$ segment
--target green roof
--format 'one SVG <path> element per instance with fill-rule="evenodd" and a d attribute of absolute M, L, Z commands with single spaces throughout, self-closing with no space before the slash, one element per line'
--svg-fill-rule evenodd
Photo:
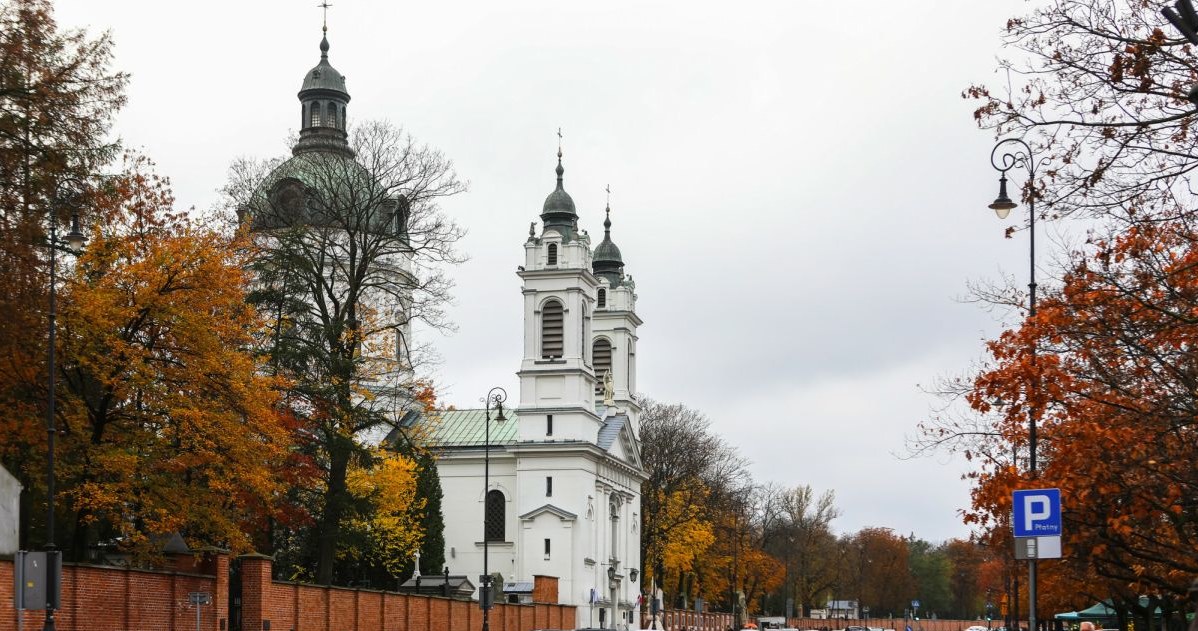
<path fill-rule="evenodd" d="M 467 410 L 448 410 L 425 416 L 419 423 L 428 424 L 430 432 L 428 436 L 429 443 L 435 447 L 484 446 L 486 429 L 484 409 L 469 409 Z M 492 419 L 490 425 L 490 444 L 495 445 L 515 444 L 517 435 L 518 417 L 514 411 L 504 410 L 504 422 L 495 421 L 496 412 L 491 410 Z"/>

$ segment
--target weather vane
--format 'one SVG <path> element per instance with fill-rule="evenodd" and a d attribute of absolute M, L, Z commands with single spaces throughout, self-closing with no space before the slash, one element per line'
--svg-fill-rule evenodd
<path fill-rule="evenodd" d="M 327 31 L 327 12 L 328 8 L 332 6 L 327 0 L 324 0 L 317 6 L 323 9 L 322 29 Z"/>
<path fill-rule="evenodd" d="M 560 155 L 562 148 L 562 140 L 563 136 L 562 132 L 561 127 L 559 127 L 557 133 L 557 135 L 559 139 L 559 145 L 558 149 Z"/>
<path fill-rule="evenodd" d="M 605 185 L 605 190 L 607 194 L 607 206 L 610 207 L 610 197 L 611 193 L 610 188 L 610 184 Z"/>

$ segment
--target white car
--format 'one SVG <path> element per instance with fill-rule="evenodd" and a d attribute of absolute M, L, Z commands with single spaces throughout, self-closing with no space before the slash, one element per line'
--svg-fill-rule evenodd
<path fill-rule="evenodd" d="M 983 626 L 975 626 L 977 625 L 968 627 L 965 631 L 991 631 L 987 627 Z"/>

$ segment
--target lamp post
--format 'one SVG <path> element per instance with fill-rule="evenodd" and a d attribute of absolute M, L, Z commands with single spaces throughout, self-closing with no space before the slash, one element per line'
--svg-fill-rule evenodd
<path fill-rule="evenodd" d="M 609 579 L 609 589 L 611 596 L 611 606 L 610 623 L 612 629 L 618 629 L 617 617 L 619 610 L 619 589 L 621 581 L 621 577 L 618 573 L 619 561 L 613 557 L 607 569 L 607 575 Z"/>
<path fill-rule="evenodd" d="M 80 229 L 77 203 L 72 211 L 70 229 L 62 242 L 57 239 L 57 218 L 54 208 L 50 210 L 49 225 L 49 291 L 47 372 L 48 396 L 46 424 L 47 430 L 47 501 L 45 583 L 46 594 L 44 631 L 54 631 L 59 588 L 60 554 L 55 543 L 55 449 L 57 429 L 55 420 L 56 408 L 55 348 L 56 344 L 56 290 L 57 278 L 56 269 L 58 248 L 65 245 L 70 252 L 78 253 L 86 241 Z"/>
<path fill-rule="evenodd" d="M 484 513 L 483 523 L 484 527 L 483 547 L 484 557 L 483 573 L 480 579 L 480 587 L 481 591 L 480 606 L 483 612 L 482 631 L 489 631 L 489 610 L 493 607 L 492 578 L 489 572 L 489 563 L 490 517 L 488 495 L 489 497 L 489 463 L 491 411 L 493 406 L 497 411 L 496 422 L 502 422 L 506 420 L 503 414 L 503 404 L 507 399 L 506 391 L 500 387 L 494 387 L 489 391 L 485 400 L 484 447 L 484 493 L 483 497 Z"/>
<path fill-rule="evenodd" d="M 1026 170 L 1028 178 L 1024 186 L 1030 189 L 1028 196 L 1029 270 L 1029 318 L 1036 316 L 1035 247 L 1035 180 L 1038 163 L 1029 145 L 1019 138 L 1008 138 L 1000 141 L 992 148 L 991 159 L 992 168 L 1000 172 L 1000 189 L 998 197 L 989 205 L 1000 219 L 1005 219 L 1017 205 L 1007 194 L 1007 172 L 1016 167 Z M 1037 467 L 1037 438 L 1036 413 L 1033 402 L 1029 401 L 1028 413 L 1029 431 L 1029 470 L 1032 477 L 1036 477 Z M 1033 631 L 1037 628 L 1036 611 L 1036 578 L 1037 560 L 1028 558 L 1029 594 L 1029 626 Z M 1036 348 L 1032 341 L 1031 353 L 1032 365 L 1035 366 Z M 1038 388 L 1038 383 L 1033 382 L 1032 388 Z"/>

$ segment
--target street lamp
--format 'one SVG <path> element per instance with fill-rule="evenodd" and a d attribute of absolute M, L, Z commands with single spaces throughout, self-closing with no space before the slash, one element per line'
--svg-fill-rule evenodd
<path fill-rule="evenodd" d="M 619 594 L 622 578 L 618 571 L 620 562 L 613 557 L 607 569 L 607 574 L 609 581 L 608 585 L 611 596 L 611 612 L 610 623 L 612 629 L 618 629 L 617 617 L 619 613 Z"/>
<path fill-rule="evenodd" d="M 484 556 L 483 574 L 480 578 L 481 590 L 480 606 L 483 612 L 482 631 L 489 631 L 489 611 L 493 606 L 492 583 L 492 577 L 489 572 L 489 543 L 491 531 L 489 524 L 491 518 L 488 498 L 490 490 L 489 485 L 489 463 L 491 411 L 493 406 L 497 411 L 496 422 L 502 423 L 506 420 L 503 413 L 503 405 L 507 397 L 506 391 L 500 387 L 494 387 L 489 391 L 485 400 L 484 447 L 484 492 L 483 496 L 484 514 L 483 522 L 484 528 L 483 546 Z"/>
<path fill-rule="evenodd" d="M 1035 182 L 1038 163 L 1029 145 L 1019 138 L 1009 138 L 999 141 L 992 150 L 991 159 L 992 168 L 1000 172 L 1000 189 L 998 197 L 989 205 L 1000 219 L 1005 219 L 1017 205 L 1007 194 L 1007 172 L 1017 167 L 1026 170 L 1028 178 L 1024 186 L 1029 190 L 1027 197 L 1029 207 L 1028 218 L 1029 248 L 1029 318 L 1034 318 L 1036 314 L 1035 249 Z M 1036 477 L 1037 467 L 1037 431 L 1034 404 L 1029 400 L 1028 412 L 1029 430 L 1029 468 L 1032 478 Z M 1029 575 L 1029 626 L 1034 631 L 1036 627 L 1036 558 L 1028 559 Z M 1036 348 L 1033 340 L 1030 350 L 1033 367 L 1036 359 Z M 1039 386 L 1033 382 L 1032 387 Z"/>
<path fill-rule="evenodd" d="M 48 391 L 47 418 L 47 502 L 45 580 L 46 597 L 44 631 L 54 631 L 56 625 L 54 614 L 58 604 L 60 560 L 60 553 L 55 544 L 55 448 L 57 431 L 55 422 L 56 394 L 55 374 L 56 318 L 57 250 L 64 245 L 68 252 L 76 253 L 80 252 L 86 240 L 80 229 L 78 203 L 72 204 L 71 222 L 69 231 L 62 241 L 58 240 L 56 204 L 50 211 L 48 240 L 50 276 L 49 285 L 48 337 L 47 359 L 48 371 L 47 377 Z"/>

